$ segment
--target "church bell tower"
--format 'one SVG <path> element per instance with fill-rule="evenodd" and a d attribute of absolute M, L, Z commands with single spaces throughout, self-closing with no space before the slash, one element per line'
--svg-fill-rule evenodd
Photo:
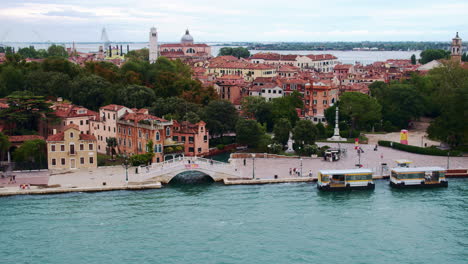
<path fill-rule="evenodd" d="M 150 29 L 149 40 L 149 61 L 150 63 L 154 63 L 157 61 L 158 55 L 158 48 L 157 35 L 157 31 L 155 27 L 153 27 Z"/>
<path fill-rule="evenodd" d="M 451 52 L 451 59 L 452 61 L 460 63 L 461 62 L 462 52 L 462 40 L 459 36 L 457 31 L 455 38 L 452 39 Z"/>

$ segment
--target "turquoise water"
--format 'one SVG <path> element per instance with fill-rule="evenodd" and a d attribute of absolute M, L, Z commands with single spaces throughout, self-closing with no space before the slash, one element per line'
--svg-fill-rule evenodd
<path fill-rule="evenodd" d="M 77 193 L 42 196 L 21 196 L 0 198 L 0 263 L 249 263 L 425 263 L 467 263 L 468 255 L 468 180 L 450 180 L 448 188 L 428 190 L 391 190 L 385 181 L 378 181 L 375 191 L 365 191 L 346 193 L 322 193 L 317 191 L 315 184 L 290 184 L 243 186 L 223 186 L 218 184 L 169 187 L 159 190 L 92 193 Z"/>

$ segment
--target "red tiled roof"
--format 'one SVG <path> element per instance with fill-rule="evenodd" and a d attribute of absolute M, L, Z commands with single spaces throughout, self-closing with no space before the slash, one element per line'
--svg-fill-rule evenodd
<path fill-rule="evenodd" d="M 309 54 L 311 55 L 307 55 L 305 56 L 315 61 L 325 60 L 329 60 L 336 59 L 338 58 L 330 54 L 317 54 L 319 55 Z"/>
<path fill-rule="evenodd" d="M 339 64 L 335 66 L 334 69 L 337 70 L 348 70 L 354 65 L 350 64 Z"/>
<path fill-rule="evenodd" d="M 64 127 L 64 131 L 65 131 L 72 128 L 78 130 L 79 130 L 79 126 L 76 124 L 70 124 Z"/>
<path fill-rule="evenodd" d="M 155 120 L 163 122 L 167 122 L 168 121 L 162 118 L 147 114 L 139 113 L 127 113 L 121 118 L 124 120 L 130 120 L 136 122 L 143 120 Z"/>
<path fill-rule="evenodd" d="M 48 143 L 50 141 L 64 141 L 64 132 L 60 132 L 62 133 L 53 134 L 55 135 L 50 135 L 47 139 Z M 79 134 L 79 138 L 80 140 L 89 141 L 96 141 L 96 137 L 94 135 L 84 134 Z"/>
<path fill-rule="evenodd" d="M 278 69 L 278 72 L 298 72 L 300 69 L 298 67 L 286 64 L 285 65 L 281 65 Z"/>
<path fill-rule="evenodd" d="M 260 52 L 260 53 L 253 54 L 249 59 L 261 59 L 266 60 L 285 61 L 295 61 L 298 55 L 288 54 L 287 55 L 275 53 L 264 53 Z"/>
<path fill-rule="evenodd" d="M 100 109 L 105 110 L 113 111 L 117 111 L 125 107 L 125 106 L 113 104 L 109 104 L 111 105 L 107 105 L 100 108 Z"/>
<path fill-rule="evenodd" d="M 21 135 L 17 136 L 9 136 L 8 138 L 10 142 L 24 142 L 26 141 L 39 139 L 44 140 L 44 137 L 37 135 Z"/>
<path fill-rule="evenodd" d="M 80 106 L 76 106 L 72 104 L 64 103 L 58 103 L 54 105 L 53 104 L 52 109 L 55 110 L 54 114 L 58 117 L 64 118 L 75 117 L 79 117 L 92 116 L 97 117 L 98 113 L 95 112 Z M 79 110 L 85 110 L 85 113 L 78 113 Z"/>

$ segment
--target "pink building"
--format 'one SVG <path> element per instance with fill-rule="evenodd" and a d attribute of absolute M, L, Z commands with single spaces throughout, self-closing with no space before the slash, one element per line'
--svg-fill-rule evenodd
<path fill-rule="evenodd" d="M 174 121 L 173 128 L 173 140 L 184 144 L 184 152 L 186 156 L 198 156 L 205 155 L 209 153 L 209 133 L 206 128 L 206 124 L 203 120 L 195 124 L 190 123 L 186 121 L 180 122 Z"/>
<path fill-rule="evenodd" d="M 97 151 L 100 153 L 106 153 L 107 147 L 107 138 L 117 138 L 117 122 L 124 114 L 133 112 L 132 110 L 124 106 L 112 104 L 110 105 L 104 106 L 99 109 L 99 117 L 95 120 L 90 121 L 91 123 L 90 129 L 92 135 L 96 136 L 97 140 Z"/>

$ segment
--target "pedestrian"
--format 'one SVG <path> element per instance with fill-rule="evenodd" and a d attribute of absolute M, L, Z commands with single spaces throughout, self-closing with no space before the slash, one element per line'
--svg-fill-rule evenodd
<path fill-rule="evenodd" d="M 246 166 L 246 159 L 244 157 L 243 162 L 244 166 Z"/>
<path fill-rule="evenodd" d="M 14 175 L 12 177 L 13 179 L 13 183 L 16 183 L 16 176 Z"/>
<path fill-rule="evenodd" d="M 292 175 L 292 168 L 289 168 L 289 175 Z"/>
<path fill-rule="evenodd" d="M 313 171 L 309 170 L 309 177 L 312 177 L 312 172 Z"/>

